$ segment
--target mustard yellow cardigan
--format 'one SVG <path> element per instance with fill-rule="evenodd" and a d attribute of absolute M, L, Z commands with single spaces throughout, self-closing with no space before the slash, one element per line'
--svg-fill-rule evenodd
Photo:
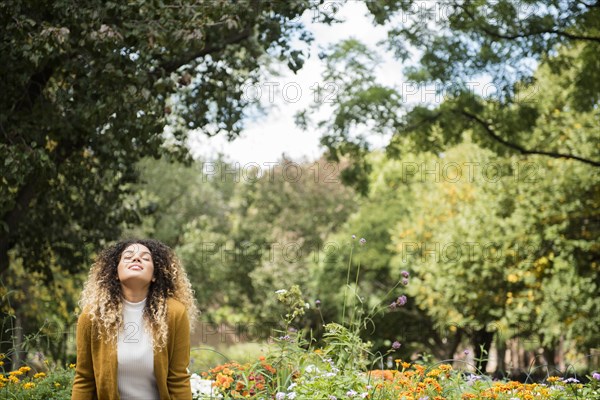
<path fill-rule="evenodd" d="M 117 357 L 116 344 L 110 344 L 97 338 L 97 322 L 90 319 L 88 313 L 82 313 L 78 318 L 76 339 L 77 351 L 77 359 L 71 400 L 118 400 L 117 369 L 118 362 Z M 190 359 L 190 330 L 189 319 L 184 305 L 173 298 L 167 298 L 167 314 L 169 335 L 166 347 L 154 351 L 154 371 L 161 400 L 192 400 L 190 377 L 187 371 Z"/>

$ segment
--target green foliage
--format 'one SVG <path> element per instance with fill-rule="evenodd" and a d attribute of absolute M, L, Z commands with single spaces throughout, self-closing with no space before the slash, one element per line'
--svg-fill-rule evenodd
<path fill-rule="evenodd" d="M 325 51 L 326 67 L 323 78 L 338 88 L 332 106 L 333 117 L 311 122 L 308 109 L 298 114 L 299 126 L 320 129 L 323 133 L 322 140 L 332 160 L 347 156 L 352 160 L 344 175 L 364 196 L 368 191 L 370 164 L 368 159 L 370 135 L 386 134 L 390 138 L 387 151 L 391 157 L 401 158 L 411 151 L 430 151 L 438 153 L 461 142 L 464 131 L 471 130 L 473 141 L 501 155 L 534 154 L 555 158 L 576 160 L 595 167 L 600 166 L 600 155 L 592 131 L 587 131 L 585 136 L 567 129 L 548 126 L 548 113 L 555 109 L 590 122 L 597 129 L 597 116 L 600 91 L 597 66 L 600 42 L 599 11 L 597 7 L 580 3 L 501 0 L 493 3 L 475 2 L 457 4 L 453 2 L 373 1 L 366 3 L 377 24 L 386 24 L 389 39 L 383 43 L 406 67 L 400 85 L 385 86 L 375 71 L 380 61 L 375 52 L 354 39 L 342 41 Z M 407 61 L 415 54 L 420 57 L 418 65 Z M 537 134 L 541 129 L 550 134 L 543 136 Z"/>
<path fill-rule="evenodd" d="M 19 260 L 11 265 L 10 272 L 6 279 L 0 280 L 0 353 L 6 354 L 5 367 L 18 366 L 41 354 L 42 359 L 35 360 L 39 365 L 45 356 L 61 366 L 70 360 L 70 345 L 74 340 L 74 324 L 76 320 L 72 310 L 77 310 L 77 302 L 81 286 L 84 278 L 81 274 L 73 276 L 55 265 L 50 266 L 55 279 L 49 284 L 44 284 L 42 272 L 27 273 L 23 260 Z"/>
<path fill-rule="evenodd" d="M 461 87 L 485 75 L 491 76 L 500 96 L 505 97 L 508 103 L 516 102 L 513 83 L 531 78 L 531 64 L 552 58 L 560 48 L 573 48 L 581 46 L 582 52 L 572 57 L 562 56 L 551 61 L 555 73 L 579 64 L 583 76 L 573 82 L 578 110 L 583 111 L 592 109 L 600 97 L 597 63 L 600 40 L 600 11 L 595 5 L 576 2 L 550 1 L 528 1 L 500 0 L 492 3 L 480 1 L 458 3 L 447 1 L 426 4 L 415 1 L 375 1 L 366 3 L 377 24 L 388 24 L 388 48 L 399 58 L 405 60 L 409 54 L 406 49 L 415 48 L 421 51 L 419 65 L 411 75 L 411 79 L 421 76 L 423 80 L 455 85 Z"/>
<path fill-rule="evenodd" d="M 0 379 L 0 394 L 3 399 L 12 400 L 29 400 L 46 399 L 67 400 L 71 400 L 71 392 L 74 375 L 74 369 L 70 368 L 56 368 L 46 374 L 35 376 L 15 375 L 19 378 L 18 382 L 13 382 L 7 379 L 6 382 Z"/>
<path fill-rule="evenodd" d="M 47 281 L 53 279 L 48 268 L 53 257 L 67 270 L 77 273 L 89 259 L 89 252 L 118 236 L 124 224 L 139 222 L 139 200 L 131 190 L 131 184 L 137 182 L 136 162 L 143 157 L 166 158 L 191 161 L 185 144 L 189 128 L 210 136 L 225 131 L 231 139 L 239 133 L 247 104 L 242 95 L 242 84 L 256 82 L 260 76 L 259 67 L 270 58 L 288 62 L 294 71 L 301 67 L 303 45 L 311 39 L 296 18 L 315 4 L 305 1 L 286 3 L 241 2 L 233 3 L 185 1 L 167 5 L 153 2 L 77 2 L 69 0 L 31 4 L 17 0 L 0 4 L 0 19 L 3 39 L 0 48 L 3 57 L 0 108 L 0 158 L 4 164 L 0 189 L 0 274 L 4 275 L 9 265 L 8 251 L 29 260 L 27 270 L 45 272 Z"/>
<path fill-rule="evenodd" d="M 179 213 L 191 216 L 180 226 L 181 230 L 176 249 L 190 275 L 200 302 L 204 306 L 209 319 L 218 322 L 278 325 L 271 318 L 282 310 L 272 295 L 275 291 L 295 284 L 302 285 L 310 279 L 306 266 L 310 261 L 323 256 L 326 235 L 340 225 L 356 207 L 353 190 L 343 186 L 339 178 L 339 165 L 320 160 L 311 164 L 282 159 L 277 165 L 255 177 L 241 175 L 240 167 L 223 161 L 209 162 L 216 173 L 200 176 L 200 165 L 189 170 L 189 180 L 197 184 L 184 186 L 185 197 L 190 199 L 189 206 L 182 204 Z M 163 191 L 158 181 L 155 194 L 167 200 L 170 192 Z M 240 172 L 237 180 L 232 174 L 222 175 L 225 170 Z M 194 205 L 202 202 L 202 210 Z"/>

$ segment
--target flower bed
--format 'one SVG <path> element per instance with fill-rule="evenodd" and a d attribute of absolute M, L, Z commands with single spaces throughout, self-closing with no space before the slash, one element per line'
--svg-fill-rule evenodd
<path fill-rule="evenodd" d="M 251 364 L 227 363 L 197 374 L 192 374 L 191 384 L 194 400 L 219 399 L 274 399 L 331 400 L 354 399 L 443 400 L 487 399 L 506 400 L 529 400 L 540 399 L 563 400 L 574 399 L 587 400 L 600 399 L 600 373 L 595 372 L 585 378 L 588 382 L 584 384 L 577 379 L 551 376 L 541 383 L 523 383 L 512 381 L 494 381 L 487 377 L 456 370 L 449 364 L 427 365 L 396 360 L 396 370 L 374 370 L 363 372 L 349 368 L 341 370 L 334 359 L 329 357 L 322 348 L 315 351 L 303 350 L 301 355 L 294 349 L 295 362 L 281 353 L 280 347 Z M 71 398 L 71 387 L 74 374 L 73 364 L 68 368 L 33 374 L 28 366 L 0 375 L 0 398 L 8 400 L 66 400 Z"/>
<path fill-rule="evenodd" d="M 347 399 L 450 400 L 481 399 L 514 400 L 553 399 L 557 400 L 578 399 L 600 399 L 600 374 L 596 373 L 587 377 L 590 381 L 586 384 L 580 383 L 578 379 L 549 376 L 544 383 L 523 383 L 512 381 L 495 381 L 486 376 L 480 376 L 453 369 L 448 363 L 430 366 L 396 360 L 397 370 L 374 370 L 366 372 L 346 371 L 337 369 L 332 361 L 326 358 L 318 365 L 311 364 L 294 371 L 292 382 L 282 381 L 282 377 L 270 371 L 267 375 L 262 375 L 258 385 L 251 382 L 256 382 L 256 374 L 264 360 L 254 366 L 229 363 L 215 368 L 203 374 L 205 384 L 212 385 L 212 393 L 195 393 L 194 399 L 208 399 L 212 398 L 235 399 L 249 398 L 256 399 L 311 399 L 336 400 Z"/>

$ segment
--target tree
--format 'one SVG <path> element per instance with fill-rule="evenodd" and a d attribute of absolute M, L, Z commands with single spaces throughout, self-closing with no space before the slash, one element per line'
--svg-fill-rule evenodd
<path fill-rule="evenodd" d="M 377 23 L 389 27 L 386 47 L 397 59 L 406 65 L 403 87 L 388 87 L 378 82 L 375 72 L 378 61 L 373 52 L 352 39 L 338 44 L 324 54 L 328 61 L 325 76 L 338 87 L 331 118 L 316 123 L 323 131 L 322 143 L 326 145 L 332 157 L 350 155 L 355 161 L 345 178 L 366 193 L 365 184 L 370 168 L 364 156 L 368 151 L 368 135 L 383 134 L 391 137 L 387 149 L 390 155 L 400 157 L 403 152 L 401 137 L 409 137 L 422 149 L 436 152 L 459 143 L 465 130 L 474 130 L 473 141 L 500 154 L 542 155 L 553 158 L 576 160 L 592 167 L 600 167 L 600 154 L 584 148 L 568 148 L 557 142 L 540 141 L 530 135 L 543 124 L 543 118 L 536 103 L 549 89 L 549 81 L 539 82 L 534 72 L 542 64 L 555 76 L 572 77 L 561 81 L 565 95 L 557 110 L 573 112 L 593 112 L 599 108 L 600 88 L 597 64 L 600 52 L 600 2 L 526 1 L 499 0 L 491 3 L 446 1 L 427 3 L 412 1 L 376 1 L 365 3 Z M 412 103 L 409 94 L 413 91 L 435 93 L 435 100 Z M 420 58 L 418 63 L 408 61 L 415 54 Z M 302 125 L 307 126 L 307 121 L 300 117 Z"/>
<path fill-rule="evenodd" d="M 284 157 L 275 164 L 258 171 L 224 163 L 210 168 L 214 172 L 207 176 L 211 185 L 233 185 L 233 195 L 222 206 L 228 224 L 218 224 L 219 218 L 199 215 L 186 225 L 183 237 L 177 249 L 190 272 L 196 291 L 209 319 L 214 322 L 234 324 L 241 323 L 267 327 L 275 321 L 281 308 L 276 299 L 275 290 L 288 288 L 294 284 L 303 285 L 311 279 L 307 265 L 315 258 L 322 257 L 328 235 L 339 227 L 356 207 L 354 191 L 341 184 L 338 165 L 321 159 L 313 162 L 297 162 Z M 236 173 L 221 174 L 225 169 Z"/>
<path fill-rule="evenodd" d="M 318 6 L 307 1 L 287 3 L 275 2 L 174 2 L 159 6 L 151 2 L 77 2 L 70 0 L 32 4 L 14 0 L 0 4 L 2 73 L 0 108 L 0 157 L 3 161 L 0 189 L 0 275 L 6 273 L 11 258 L 24 258 L 26 270 L 43 272 L 46 280 L 51 280 L 50 259 L 54 257 L 60 266 L 74 272 L 88 259 L 85 243 L 99 245 L 118 236 L 123 224 L 139 221 L 139 205 L 135 196 L 131 196 L 131 184 L 137 182 L 136 161 L 143 157 L 167 157 L 189 161 L 185 143 L 189 128 L 211 135 L 225 131 L 232 139 L 240 130 L 246 104 L 242 95 L 242 84 L 256 82 L 260 75 L 259 66 L 270 57 L 285 60 L 294 72 L 303 65 L 301 44 L 311 39 L 296 18 L 306 10 Z M 173 129 L 164 132 L 168 122 Z M 299 47 L 291 47 L 294 39 Z"/>
<path fill-rule="evenodd" d="M 469 339 L 475 351 L 475 359 L 482 357 L 481 348 L 488 352 L 495 337 L 500 349 L 505 348 L 505 341 L 515 339 L 532 343 L 533 349 L 544 348 L 547 364 L 555 365 L 554 354 L 560 340 L 567 340 L 574 349 L 584 352 L 598 345 L 597 314 L 600 304 L 593 294 L 600 286 L 597 262 L 600 256 L 593 234 L 599 228 L 592 222 L 598 211 L 598 175 L 585 174 L 587 167 L 581 163 L 539 159 L 524 161 L 517 158 L 505 158 L 471 144 L 465 143 L 449 149 L 441 156 L 423 154 L 416 159 L 395 164 L 390 161 L 385 167 L 391 175 L 395 165 L 400 165 L 395 173 L 408 181 L 405 190 L 420 201 L 411 204 L 391 231 L 392 245 L 396 254 L 390 265 L 409 270 L 414 277 L 409 288 L 410 294 L 423 311 L 432 318 L 438 328 L 453 327 Z"/>

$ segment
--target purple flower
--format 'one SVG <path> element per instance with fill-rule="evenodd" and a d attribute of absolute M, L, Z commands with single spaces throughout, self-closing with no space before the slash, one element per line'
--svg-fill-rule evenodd
<path fill-rule="evenodd" d="M 409 278 L 410 275 L 408 271 L 404 270 L 401 273 L 401 275 L 405 278 Z"/>
<path fill-rule="evenodd" d="M 595 371 L 592 375 L 593 378 L 597 380 L 600 380 L 600 373 L 596 372 Z"/>
<path fill-rule="evenodd" d="M 393 302 L 389 305 L 390 309 L 396 309 L 398 305 L 395 301 Z"/>
<path fill-rule="evenodd" d="M 463 351 L 464 355 L 469 355 L 470 353 L 471 352 L 467 349 Z"/>
<path fill-rule="evenodd" d="M 404 295 L 402 295 L 397 298 L 396 302 L 398 306 L 404 306 L 407 302 L 407 297 Z"/>
<path fill-rule="evenodd" d="M 474 382 L 483 379 L 480 376 L 472 374 L 470 374 L 466 383 L 470 386 L 473 385 Z"/>
<path fill-rule="evenodd" d="M 397 341 L 394 341 L 392 345 L 392 349 L 397 350 L 401 347 L 401 343 Z"/>
<path fill-rule="evenodd" d="M 366 244 L 366 239 L 362 238 L 359 240 L 360 245 L 361 244 L 362 245 Z"/>
<path fill-rule="evenodd" d="M 357 392 L 353 390 L 348 390 L 350 391 L 347 391 L 346 395 L 349 397 L 353 397 L 357 395 Z"/>
<path fill-rule="evenodd" d="M 566 383 L 580 383 L 580 381 L 575 378 L 571 377 L 572 378 L 563 379 L 563 382 Z"/>
<path fill-rule="evenodd" d="M 320 306 L 321 302 L 318 298 L 315 302 L 315 304 L 318 308 Z"/>
<path fill-rule="evenodd" d="M 404 278 L 403 280 L 402 278 L 402 283 L 404 286 L 408 285 L 409 282 L 408 279 Z"/>

